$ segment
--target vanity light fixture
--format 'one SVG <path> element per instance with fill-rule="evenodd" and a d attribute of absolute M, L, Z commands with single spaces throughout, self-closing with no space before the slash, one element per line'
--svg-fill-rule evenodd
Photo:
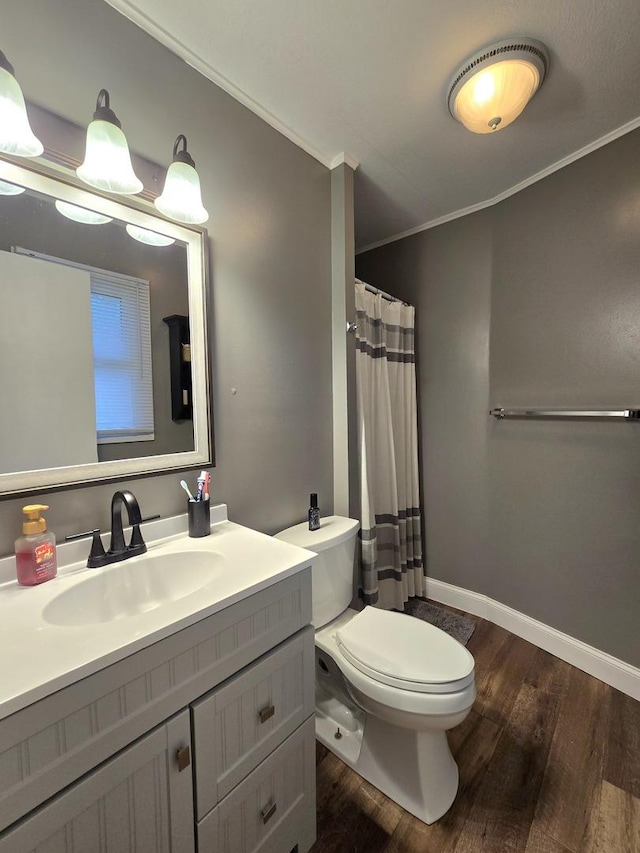
<path fill-rule="evenodd" d="M 99 93 L 93 118 L 87 129 L 85 160 L 76 170 L 78 176 L 86 183 L 95 188 L 116 194 L 129 195 L 138 193 L 143 189 L 143 185 L 133 170 L 128 145 L 119 120 L 110 107 L 109 92 L 103 88 Z"/>
<path fill-rule="evenodd" d="M 55 206 L 59 213 L 67 218 L 79 223 L 92 225 L 105 224 L 112 221 L 111 217 L 99 213 L 74 204 L 57 199 L 55 202 Z"/>
<path fill-rule="evenodd" d="M 189 224 L 202 224 L 208 220 L 209 215 L 202 202 L 199 176 L 195 168 L 195 163 L 187 150 L 187 138 L 182 134 L 177 137 L 173 150 L 173 160 L 167 171 L 163 192 L 154 202 L 157 209 L 166 216 L 176 221 Z"/>
<path fill-rule="evenodd" d="M 540 87 L 548 70 L 549 58 L 547 49 L 541 42 L 532 39 L 518 38 L 501 41 L 486 48 L 471 57 L 458 69 L 449 86 L 447 100 L 448 109 L 452 116 L 473 132 L 482 134 L 489 133 L 505 128 L 517 118 Z"/>
<path fill-rule="evenodd" d="M 134 239 L 142 243 L 153 246 L 160 247 L 168 246 L 175 243 L 175 239 L 169 237 L 147 229 L 128 223 L 125 227 L 126 232 Z"/>
<path fill-rule="evenodd" d="M 26 188 L 1 180 L 0 181 L 0 196 L 13 196 L 18 195 L 24 192 Z"/>
<path fill-rule="evenodd" d="M 34 134 L 29 124 L 24 97 L 21 88 L 16 79 L 14 69 L 7 59 L 4 53 L 0 50 L 0 151 L 12 155 L 24 157 L 36 157 L 41 155 L 44 150 L 43 145 Z"/>

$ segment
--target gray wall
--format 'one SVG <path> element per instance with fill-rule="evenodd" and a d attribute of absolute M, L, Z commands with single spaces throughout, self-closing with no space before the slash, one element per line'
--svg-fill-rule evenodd
<path fill-rule="evenodd" d="M 640 406 L 640 172 L 640 131 L 634 131 L 493 207 L 357 257 L 358 276 L 417 304 L 422 451 L 428 572 L 431 576 L 484 594 L 635 665 L 640 665 L 640 636 L 637 631 L 640 591 L 640 425 L 621 423 L 494 421 L 486 415 L 491 406 L 525 406 L 619 408 Z"/>
<path fill-rule="evenodd" d="M 202 181 L 204 203 L 210 213 L 212 344 L 216 468 L 213 473 L 213 499 L 228 502 L 232 519 L 270 533 L 305 518 L 309 492 L 316 491 L 328 513 L 332 510 L 330 172 L 133 25 L 101 0 L 5 0 L 3 7 L 3 48 L 14 66 L 27 98 L 81 125 L 89 123 L 99 88 L 107 88 L 131 147 L 153 162 L 168 163 L 176 136 L 185 132 Z M 98 525 L 108 527 L 109 500 L 114 484 L 54 492 L 48 496 L 50 526 L 59 536 Z M 185 509 L 178 473 L 130 481 L 145 513 L 175 514 Z M 0 554 L 10 553 L 20 528 L 20 507 L 29 500 L 14 498 L 0 502 Z"/>

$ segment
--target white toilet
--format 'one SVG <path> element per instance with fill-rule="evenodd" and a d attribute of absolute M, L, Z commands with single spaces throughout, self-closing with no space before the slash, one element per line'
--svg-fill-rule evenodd
<path fill-rule="evenodd" d="M 335 516 L 322 518 L 320 530 L 310 531 L 306 522 L 277 533 L 277 538 L 318 553 L 312 572 L 316 659 L 316 734 L 318 739 L 368 781 L 428 825 L 442 816 L 452 806 L 458 787 L 458 770 L 448 745 L 445 732 L 461 723 L 468 714 L 476 697 L 473 656 L 460 643 L 436 627 L 404 614 L 366 607 L 360 612 L 348 608 L 353 596 L 355 547 L 359 521 Z"/>

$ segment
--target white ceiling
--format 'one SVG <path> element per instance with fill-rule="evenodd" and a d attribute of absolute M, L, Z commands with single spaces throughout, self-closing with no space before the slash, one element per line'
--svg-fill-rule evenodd
<path fill-rule="evenodd" d="M 360 249 L 485 204 L 598 141 L 640 125 L 640 0 L 269 0 L 261 3 L 218 0 L 108 0 L 111 4 L 331 168 L 343 156 L 360 164 L 356 174 L 356 240 Z M 470 54 L 495 40 L 523 35 L 541 40 L 549 48 L 551 64 L 545 84 L 515 124 L 493 135 L 471 134 L 449 116 L 444 100 L 450 76 Z"/>

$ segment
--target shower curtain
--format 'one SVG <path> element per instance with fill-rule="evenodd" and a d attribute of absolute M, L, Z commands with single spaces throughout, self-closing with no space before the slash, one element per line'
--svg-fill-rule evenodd
<path fill-rule="evenodd" d="M 356 373 L 361 515 L 361 594 L 364 602 L 386 609 L 402 610 L 409 597 L 426 595 L 423 565 L 417 447 L 417 413 L 414 340 L 415 309 L 399 301 L 391 301 L 368 291 L 363 283 L 356 279 Z"/>

